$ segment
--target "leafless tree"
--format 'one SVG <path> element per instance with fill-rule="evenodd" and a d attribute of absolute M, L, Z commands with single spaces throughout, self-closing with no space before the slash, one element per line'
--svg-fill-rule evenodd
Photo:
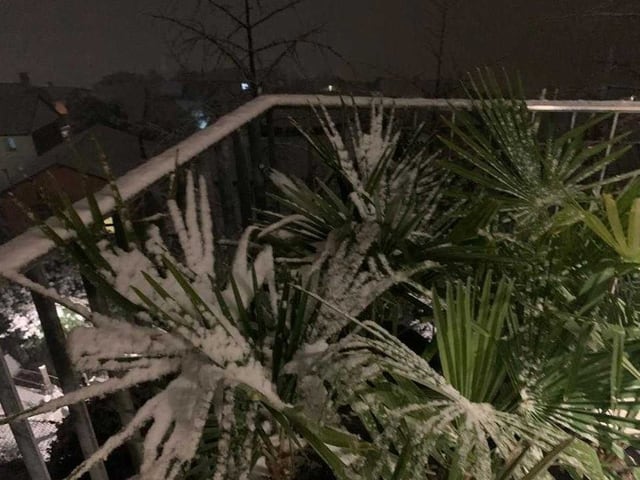
<path fill-rule="evenodd" d="M 433 94 L 436 98 L 441 94 L 443 70 L 444 63 L 446 58 L 447 53 L 448 28 L 450 24 L 451 17 L 451 13 L 454 8 L 457 1 L 451 0 L 431 0 L 427 3 L 435 13 L 434 17 L 436 20 L 434 25 L 425 27 L 428 36 L 427 43 L 427 47 L 435 62 L 435 68 Z"/>
<path fill-rule="evenodd" d="M 189 64 L 189 54 L 199 50 L 203 67 L 212 70 L 221 67 L 230 67 L 236 70 L 247 85 L 249 95 L 256 97 L 269 87 L 275 72 L 289 59 L 299 63 L 303 48 L 313 48 L 323 53 L 341 57 L 334 48 L 320 40 L 322 25 L 306 25 L 301 10 L 302 4 L 310 4 L 312 0 L 173 0 L 167 10 L 151 15 L 156 19 L 174 27 L 171 40 L 176 60 Z M 247 132 L 251 169 L 250 186 L 244 186 L 253 198 L 252 204 L 259 208 L 265 208 L 266 197 L 264 191 L 265 173 L 272 158 L 265 160 L 260 147 L 260 126 L 255 119 L 247 125 Z M 243 157 L 236 137 L 237 158 Z M 267 114 L 267 122 L 271 121 Z"/>
<path fill-rule="evenodd" d="M 178 57 L 200 48 L 205 60 L 214 60 L 216 66 L 225 65 L 232 66 L 246 78 L 250 92 L 254 96 L 259 95 L 274 73 L 286 58 L 297 60 L 302 47 L 311 47 L 339 57 L 338 52 L 332 47 L 319 39 L 322 29 L 319 25 L 305 26 L 298 8 L 311 0 L 196 0 L 191 11 L 186 11 L 184 2 L 179 2 L 179 8 L 170 8 L 167 12 L 153 14 L 152 17 L 177 27 L 172 43 Z M 276 27 L 283 20 L 288 20 L 285 34 L 273 34 L 283 30 Z M 296 31 L 292 23 L 301 26 Z"/>
<path fill-rule="evenodd" d="M 408 82 L 426 97 L 431 96 L 437 97 L 445 94 L 443 85 L 445 70 L 448 66 L 455 67 L 455 59 L 450 48 L 452 21 L 460 0 L 421 0 L 418 2 L 410 5 L 411 13 L 415 18 L 415 29 L 425 50 L 432 61 L 427 68 L 416 73 L 409 78 L 388 69 L 383 69 L 386 75 Z"/>

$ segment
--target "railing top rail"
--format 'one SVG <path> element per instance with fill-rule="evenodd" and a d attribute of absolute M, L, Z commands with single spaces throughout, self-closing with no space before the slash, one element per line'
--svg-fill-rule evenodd
<path fill-rule="evenodd" d="M 408 98 L 368 97 L 358 96 L 354 97 L 331 95 L 307 95 L 287 94 L 285 95 L 268 95 L 259 98 L 269 98 L 276 107 L 299 107 L 321 105 L 328 107 L 339 107 L 344 104 L 365 107 L 369 106 L 373 100 L 380 101 L 387 105 L 402 108 L 419 108 L 448 110 L 455 109 L 469 109 L 474 102 L 468 99 L 454 98 L 447 99 L 433 98 Z M 590 113 L 604 112 L 609 113 L 640 113 L 640 101 L 626 100 L 533 100 L 526 100 L 527 107 L 532 111 L 567 113 L 579 112 Z"/>
<path fill-rule="evenodd" d="M 124 200 L 132 198 L 156 182 L 172 173 L 177 165 L 184 164 L 271 108 L 278 107 L 302 107 L 323 105 L 327 107 L 339 107 L 345 104 L 366 107 L 375 101 L 398 108 L 417 108 L 450 110 L 456 108 L 471 108 L 472 101 L 465 99 L 392 98 L 384 97 L 344 97 L 332 95 L 306 95 L 284 94 L 282 95 L 265 95 L 252 100 L 220 118 L 209 127 L 194 134 L 117 179 L 116 183 Z M 39 228 L 32 228 L 0 246 L 0 272 L 15 272 L 23 270 L 55 248 L 54 244 L 40 232 Z M 558 112 L 589 112 L 640 113 L 640 102 L 628 101 L 603 101 L 581 100 L 560 101 L 546 100 L 527 100 L 527 107 L 533 111 Z M 95 194 L 101 211 L 106 215 L 116 207 L 109 185 L 105 187 Z M 91 222 L 91 214 L 86 199 L 76 202 L 75 206 L 82 220 L 87 223 Z M 57 228 L 58 233 L 64 238 L 68 238 L 68 233 L 63 229 Z M 57 225 L 55 221 L 50 221 L 53 226 Z"/>

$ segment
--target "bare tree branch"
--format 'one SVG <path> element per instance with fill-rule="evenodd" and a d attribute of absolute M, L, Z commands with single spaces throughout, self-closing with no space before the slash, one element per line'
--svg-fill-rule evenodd
<path fill-rule="evenodd" d="M 212 7 L 221 11 L 236 23 L 239 27 L 246 29 L 251 27 L 245 23 L 241 18 L 233 13 L 229 8 L 222 4 L 214 0 L 207 0 Z"/>
<path fill-rule="evenodd" d="M 221 37 L 214 35 L 210 35 L 211 39 L 215 38 L 217 42 L 219 42 L 227 45 L 231 48 L 235 48 L 243 53 L 248 53 L 248 49 L 243 45 L 232 40 L 228 37 Z M 186 38 L 182 41 L 187 42 L 191 42 L 195 44 L 196 42 L 205 40 L 209 42 L 214 43 L 208 38 L 204 38 L 202 34 L 203 29 L 204 28 L 197 29 L 199 33 L 196 33 L 195 36 Z"/>
<path fill-rule="evenodd" d="M 219 38 L 207 33 L 204 29 L 199 29 L 185 21 L 175 18 L 159 14 L 153 14 L 152 17 L 161 20 L 174 24 L 188 31 L 190 31 L 199 35 L 204 39 L 216 46 L 220 52 L 234 64 L 243 74 L 247 75 L 247 70 L 237 55 L 228 48 L 225 44 L 226 40 Z"/>
<path fill-rule="evenodd" d="M 437 60 L 438 59 L 440 54 L 439 49 L 434 46 L 430 45 L 429 45 L 427 49 L 434 58 L 435 59 Z"/>
<path fill-rule="evenodd" d="M 254 28 L 269 20 L 279 14 L 296 6 L 306 0 L 292 0 L 273 10 L 264 16 L 252 23 L 252 27 Z"/>
<path fill-rule="evenodd" d="M 339 52 L 329 45 L 310 39 L 300 37 L 290 41 L 288 47 L 281 52 L 265 69 L 263 79 L 267 79 L 284 58 L 290 55 L 295 55 L 297 47 L 302 44 L 318 47 L 333 54 L 338 58 L 343 59 L 343 57 Z"/>
<path fill-rule="evenodd" d="M 310 36 L 315 35 L 321 32 L 321 27 L 315 27 L 299 35 L 294 39 L 283 39 L 275 40 L 264 45 L 254 49 L 254 53 L 258 54 L 259 53 L 264 52 L 283 45 L 289 45 L 293 41 L 309 38 Z"/>
<path fill-rule="evenodd" d="M 182 31 L 176 35 L 182 39 L 185 54 L 193 54 L 196 44 L 204 49 L 202 53 L 205 62 L 209 63 L 213 60 L 229 60 L 250 84 L 252 93 L 258 94 L 265 81 L 287 56 L 297 58 L 298 48 L 304 45 L 315 47 L 344 60 L 342 56 L 332 47 L 313 38 L 322 32 L 321 26 L 315 26 L 301 33 L 293 34 L 288 38 L 275 38 L 265 33 L 267 37 L 261 45 L 256 46 L 256 28 L 268 22 L 287 11 L 297 12 L 296 7 L 306 0 L 279 0 L 276 5 L 258 0 L 233 1 L 242 4 L 242 8 L 234 3 L 221 0 L 197 0 L 197 7 L 191 18 L 167 13 L 160 13 L 150 16 L 178 27 Z M 210 29 L 204 22 L 207 14 L 229 19 L 231 23 L 223 32 L 215 31 L 215 22 Z"/>
<path fill-rule="evenodd" d="M 330 53 L 337 58 L 348 64 L 347 60 L 339 51 L 329 44 L 315 40 L 307 40 L 300 42 L 308 45 L 316 47 L 321 50 Z"/>

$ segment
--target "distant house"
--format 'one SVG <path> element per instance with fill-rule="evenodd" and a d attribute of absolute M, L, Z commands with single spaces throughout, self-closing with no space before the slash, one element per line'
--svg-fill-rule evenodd
<path fill-rule="evenodd" d="M 0 83 L 0 177 L 11 178 L 24 163 L 33 162 L 35 157 L 41 155 L 62 142 L 64 121 L 63 116 L 38 88 L 31 86 L 27 76 L 23 73 L 21 83 Z"/>
<path fill-rule="evenodd" d="M 67 104 L 72 97 L 79 95 L 86 95 L 90 94 L 90 90 L 85 88 L 70 86 L 61 86 L 55 85 L 50 81 L 46 86 L 38 87 L 38 88 L 59 113 L 63 115 L 68 114 L 68 108 Z"/>
<path fill-rule="evenodd" d="M 62 141 L 58 123 L 60 115 L 52 105 L 35 89 L 26 89 L 19 85 L 9 83 L 0 85 L 0 135 L 5 147 L 1 158 L 14 157 L 19 155 L 28 156 L 34 153 L 40 154 Z"/>
<path fill-rule="evenodd" d="M 209 123 L 219 116 L 225 114 L 251 99 L 252 95 L 249 82 L 245 75 L 237 69 L 230 68 L 201 72 L 183 70 L 173 79 L 182 85 L 182 95 L 179 104 L 194 117 L 200 125 L 205 125 L 200 121 L 207 117 Z M 275 91 L 275 87 L 280 87 L 282 82 L 280 72 L 273 72 L 270 76 L 268 93 Z M 259 70 L 257 75 L 259 79 L 267 73 Z"/>
<path fill-rule="evenodd" d="M 102 105 L 96 104 L 97 109 L 103 109 L 98 117 L 101 122 L 136 134 L 147 149 L 145 153 L 151 156 L 182 140 L 195 131 L 199 118 L 182 103 L 183 87 L 178 80 L 167 80 L 155 72 L 141 74 L 118 72 L 104 77 L 94 85 L 90 96 Z M 83 106 L 71 112 L 72 116 L 78 113 L 82 114 Z"/>
<path fill-rule="evenodd" d="M 115 81 L 110 82 L 104 81 L 100 82 L 93 87 L 93 94 L 100 100 L 106 102 L 113 102 L 120 106 L 128 121 L 132 123 L 138 123 L 144 121 L 146 99 L 148 95 L 148 91 L 145 84 L 134 77 L 130 79 L 123 79 L 117 82 Z"/>
<path fill-rule="evenodd" d="M 92 93 L 95 97 L 104 102 L 113 102 L 120 106 L 128 121 L 134 124 L 138 124 L 148 121 L 148 117 L 157 102 L 163 101 L 167 102 L 174 99 L 179 99 L 182 95 L 182 86 L 179 82 L 166 80 L 156 73 L 152 72 L 145 75 L 127 72 L 118 72 L 104 77 L 94 85 Z"/>
<path fill-rule="evenodd" d="M 182 86 L 182 98 L 189 100 L 206 100 L 210 102 L 227 102 L 240 101 L 240 103 L 250 98 L 249 84 L 247 78 L 240 72 L 236 69 L 218 69 L 206 72 L 186 71 L 182 71 L 177 74 L 175 80 L 179 82 Z"/>
<path fill-rule="evenodd" d="M 25 205 L 40 217 L 45 218 L 52 214 L 44 196 L 63 192 L 72 202 L 84 197 L 88 191 L 97 191 L 106 184 L 106 175 L 103 168 L 102 155 L 106 158 L 114 176 L 118 177 L 141 163 L 140 146 L 136 136 L 102 125 L 96 125 L 68 139 L 37 158 L 37 162 L 27 162 L 9 179 L 0 179 L 0 225 L 6 236 L 16 236 L 31 225 L 23 210 L 17 207 L 16 200 Z"/>

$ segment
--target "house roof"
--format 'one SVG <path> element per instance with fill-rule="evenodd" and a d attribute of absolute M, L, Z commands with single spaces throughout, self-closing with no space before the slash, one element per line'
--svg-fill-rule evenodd
<path fill-rule="evenodd" d="M 11 83 L 0 83 L 0 135 L 25 135 L 31 133 L 34 129 L 35 119 L 38 106 L 40 102 L 50 108 L 55 112 L 55 108 L 48 103 L 41 95 L 37 89 L 19 84 Z"/>
<path fill-rule="evenodd" d="M 59 100 L 65 101 L 72 95 L 76 93 L 84 93 L 86 94 L 90 92 L 90 90 L 86 88 L 80 87 L 67 86 L 47 85 L 49 86 L 39 87 L 39 88 L 44 94 L 52 103 Z"/>
<path fill-rule="evenodd" d="M 137 165 L 141 162 L 140 149 L 137 136 L 100 124 L 91 127 L 73 136 L 67 141 L 55 147 L 41 156 L 40 159 L 50 164 L 66 165 L 79 171 L 104 178 L 105 174 L 100 156 L 103 151 L 114 176 L 119 177 Z"/>
<path fill-rule="evenodd" d="M 125 132 L 102 125 L 96 125 L 86 130 L 74 135 L 64 142 L 29 162 L 24 164 L 8 178 L 0 176 L 0 193 L 52 166 L 57 165 L 69 167 L 82 173 L 105 178 L 105 174 L 101 160 L 101 152 L 105 154 L 109 165 L 114 176 L 119 177 L 142 162 L 137 137 Z"/>
<path fill-rule="evenodd" d="M 101 84 L 94 87 L 94 93 L 97 98 L 106 102 L 113 102 L 118 103 L 126 115 L 129 122 L 141 122 L 144 118 L 146 98 L 147 96 L 145 86 L 141 83 L 132 83 Z"/>

